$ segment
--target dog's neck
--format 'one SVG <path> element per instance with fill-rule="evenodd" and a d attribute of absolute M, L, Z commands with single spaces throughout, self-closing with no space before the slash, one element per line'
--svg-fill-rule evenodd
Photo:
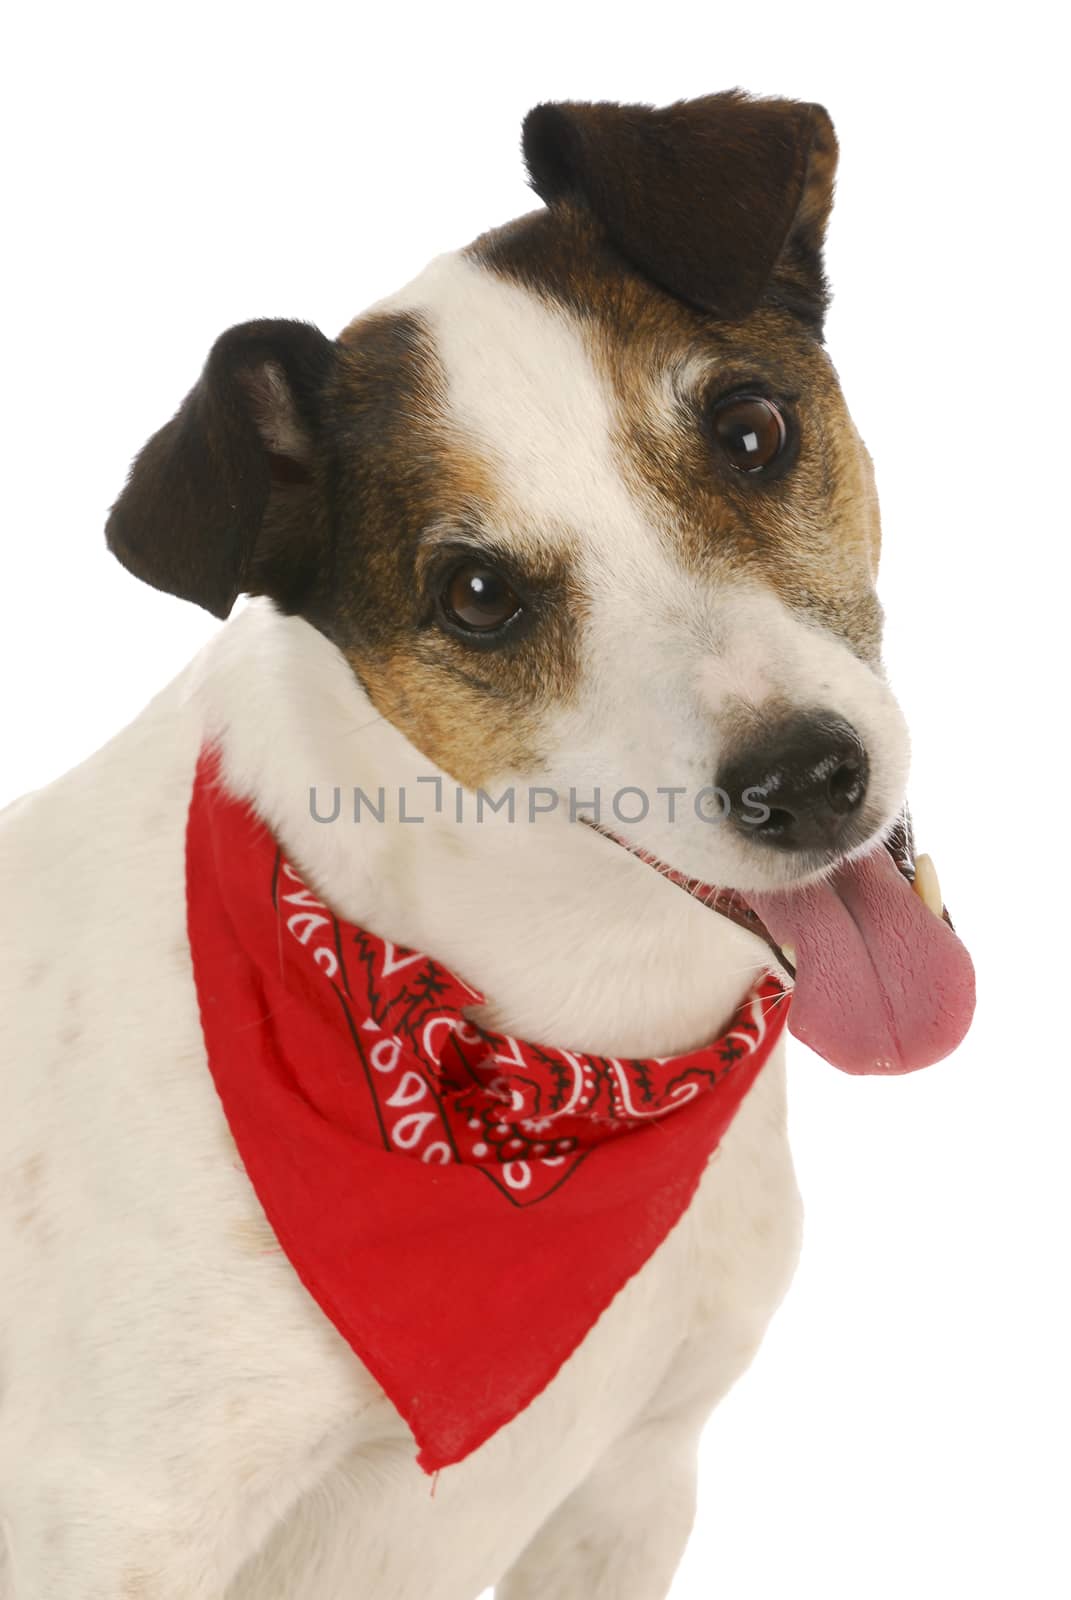
<path fill-rule="evenodd" d="M 762 967 L 760 943 L 606 840 L 558 813 L 529 823 L 526 798 L 519 793 L 515 821 L 486 809 L 478 820 L 473 795 L 463 797 L 463 821 L 457 822 L 456 786 L 377 713 L 338 651 L 307 623 L 280 615 L 266 602 L 253 602 L 214 639 L 195 667 L 194 685 L 206 736 L 220 742 L 228 784 L 252 800 L 307 881 L 343 916 L 396 942 L 430 952 L 489 997 L 478 1019 L 533 1040 L 609 1054 L 666 1054 L 694 1047 L 722 1027 Z M 376 808 L 383 789 L 383 822 L 362 801 L 360 821 L 354 822 L 354 793 L 358 788 Z M 402 821 L 398 793 L 403 789 L 406 815 L 423 821 Z M 442 777 L 441 810 L 436 816 L 437 791 L 433 777 Z"/>

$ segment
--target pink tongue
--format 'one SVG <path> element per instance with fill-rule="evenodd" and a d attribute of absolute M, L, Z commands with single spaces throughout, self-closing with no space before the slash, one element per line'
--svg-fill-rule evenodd
<path fill-rule="evenodd" d="M 825 884 L 801 890 L 747 896 L 777 943 L 796 947 L 797 984 L 788 1022 L 793 1033 L 835 1066 L 852 1073 L 894 1073 L 910 1071 L 937 1062 L 957 1046 L 968 1029 L 974 1010 L 974 971 L 968 952 L 950 927 L 924 906 L 884 847 L 844 866 Z"/>

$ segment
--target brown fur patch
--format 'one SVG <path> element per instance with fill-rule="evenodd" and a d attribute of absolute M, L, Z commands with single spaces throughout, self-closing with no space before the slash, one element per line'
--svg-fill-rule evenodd
<path fill-rule="evenodd" d="M 16 1231 L 31 1235 L 36 1250 L 45 1251 L 55 1242 L 57 1231 L 53 1220 L 47 1210 L 42 1188 L 46 1166 L 46 1154 L 39 1152 L 25 1159 L 15 1171 L 13 1184 L 14 1212 L 14 1224 Z"/>
<path fill-rule="evenodd" d="M 702 315 L 656 288 L 621 260 L 586 213 L 568 206 L 527 216 L 477 241 L 472 254 L 491 269 L 574 312 L 616 409 L 618 459 L 627 482 L 686 566 L 707 582 L 752 579 L 773 589 L 787 605 L 840 634 L 863 659 L 874 659 L 879 648 L 881 616 L 873 588 L 880 537 L 870 461 L 849 417 L 834 371 L 820 343 L 792 313 L 770 304 L 733 323 Z M 761 392 L 782 403 L 798 441 L 790 469 L 766 479 L 737 473 L 721 456 L 705 421 L 713 401 L 735 390 Z"/>
<path fill-rule="evenodd" d="M 124 1600 L 149 1600 L 157 1592 L 152 1577 L 142 1568 L 126 1567 L 122 1575 L 120 1593 Z"/>
<path fill-rule="evenodd" d="M 27 1198 L 38 1190 L 42 1182 L 46 1160 L 44 1152 L 38 1152 L 33 1156 L 26 1159 L 19 1170 L 18 1181 Z"/>
<path fill-rule="evenodd" d="M 280 1252 L 281 1248 L 274 1232 L 266 1217 L 259 1213 L 252 1213 L 231 1223 L 228 1229 L 229 1237 L 243 1255 L 258 1256 Z"/>
<path fill-rule="evenodd" d="M 471 788 L 536 758 L 541 714 L 549 703 L 568 699 L 576 680 L 575 618 L 580 606 L 562 603 L 569 587 L 568 573 L 553 557 L 529 552 L 520 571 L 515 542 L 501 536 L 517 516 L 490 463 L 451 427 L 445 408 L 445 383 L 431 342 L 418 317 L 376 314 L 359 319 L 344 332 L 331 406 L 335 459 L 333 486 L 335 537 L 332 566 L 305 613 L 341 648 L 378 710 L 449 774 Z M 489 650 L 465 643 L 436 625 L 435 595 L 447 572 L 470 554 L 503 569 L 530 604 L 523 637 Z"/>

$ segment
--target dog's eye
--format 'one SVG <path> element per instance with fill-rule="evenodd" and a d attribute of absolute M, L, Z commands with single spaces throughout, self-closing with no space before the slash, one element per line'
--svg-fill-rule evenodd
<path fill-rule="evenodd" d="M 730 465 L 742 473 L 758 473 L 771 466 L 783 452 L 787 438 L 787 428 L 781 412 L 772 401 L 756 395 L 734 395 L 718 403 L 713 410 L 713 423 L 715 436 Z"/>
<path fill-rule="evenodd" d="M 487 633 L 499 629 L 514 618 L 522 608 L 520 599 L 506 580 L 491 568 L 479 563 L 471 562 L 454 569 L 447 580 L 441 594 L 443 609 L 448 619 L 463 630 L 475 633 Z"/>

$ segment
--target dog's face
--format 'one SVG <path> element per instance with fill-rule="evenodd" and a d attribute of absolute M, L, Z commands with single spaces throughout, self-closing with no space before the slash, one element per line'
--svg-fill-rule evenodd
<path fill-rule="evenodd" d="M 832 128 L 819 108 L 720 96 L 661 112 L 615 107 L 542 107 L 527 121 L 526 150 L 535 185 L 549 206 L 434 264 L 404 292 L 353 322 L 335 343 L 302 324 L 253 324 L 224 336 L 179 416 L 148 444 L 111 518 L 111 545 L 140 575 L 224 614 L 241 589 L 263 592 L 304 616 L 338 645 L 379 711 L 437 765 L 470 788 L 555 791 L 563 807 L 599 822 L 690 877 L 747 890 L 779 887 L 818 872 L 874 837 L 901 809 L 906 771 L 907 731 L 879 670 L 880 612 L 874 591 L 880 534 L 872 471 L 819 336 L 824 297 L 819 255 L 836 162 Z"/>

